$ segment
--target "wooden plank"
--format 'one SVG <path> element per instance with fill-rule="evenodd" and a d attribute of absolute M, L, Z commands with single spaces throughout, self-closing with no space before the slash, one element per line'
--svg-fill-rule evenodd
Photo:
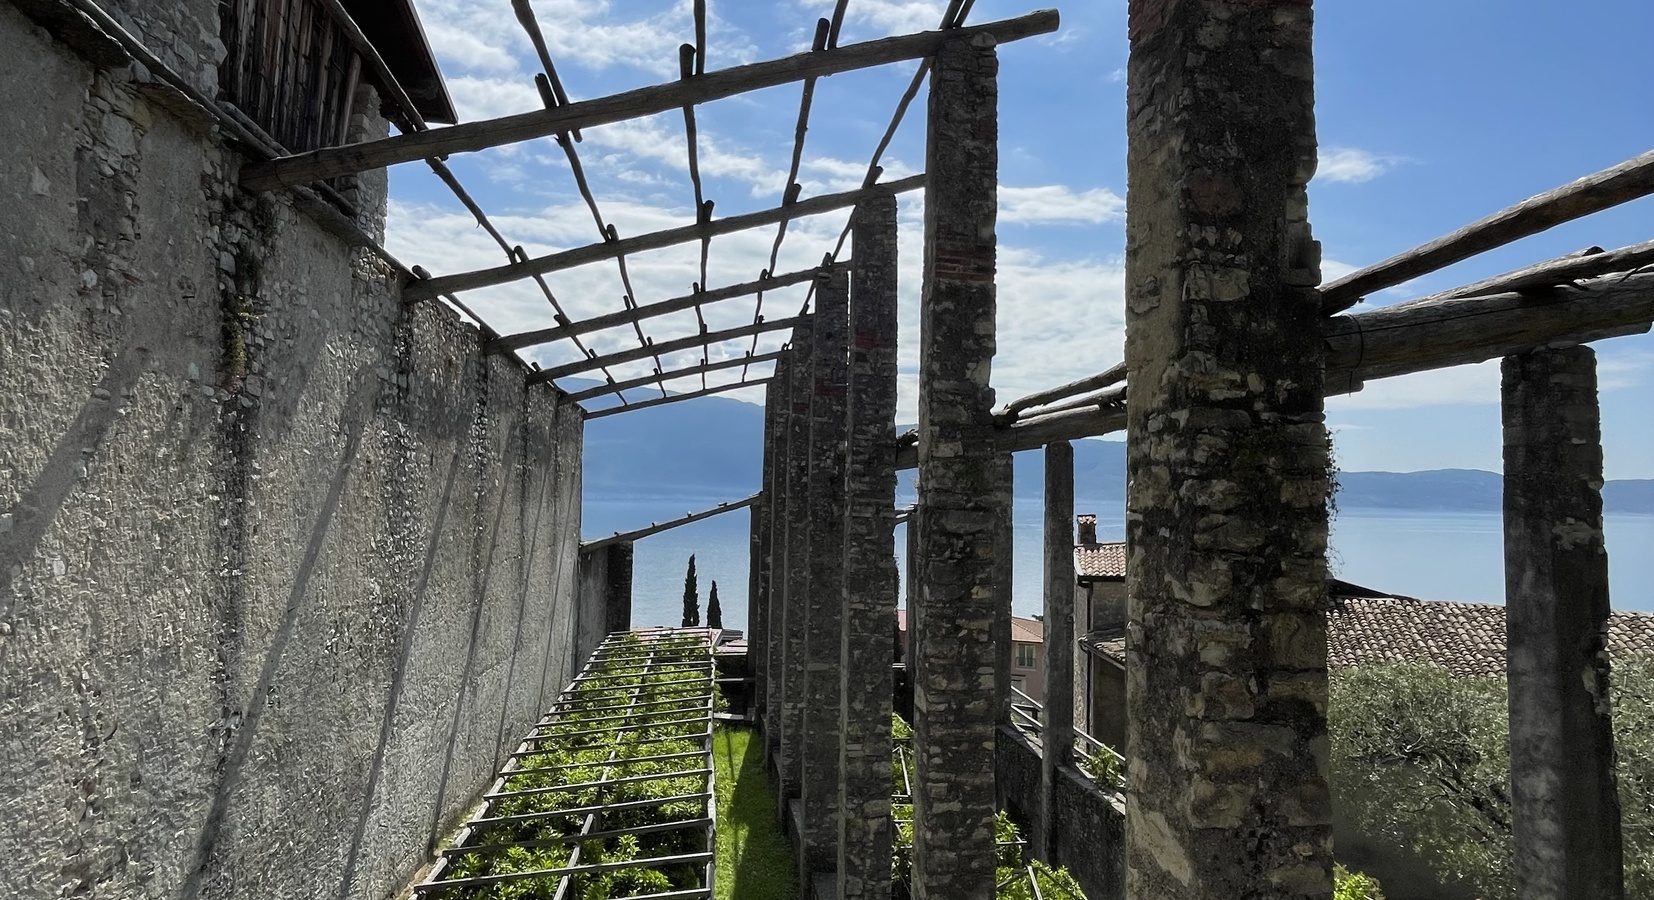
<path fill-rule="evenodd" d="M 663 523 L 652 523 L 648 527 L 626 532 L 617 532 L 611 536 L 584 541 L 580 545 L 580 549 L 584 551 L 614 543 L 635 541 L 645 537 L 721 514 L 750 506 L 759 500 L 763 494 L 759 493 L 737 501 L 721 503 L 716 507 L 698 512 L 690 513 L 683 517 Z"/>
<path fill-rule="evenodd" d="M 1507 292 L 1519 292 L 1565 284 L 1576 280 L 1618 272 L 1628 272 L 1654 263 L 1654 240 L 1607 252 L 1597 248 L 1563 257 L 1433 295 L 1430 299 L 1443 300 Z"/>
<path fill-rule="evenodd" d="M 1569 221 L 1654 193 L 1654 149 L 1626 162 L 1533 197 L 1426 244 L 1338 279 L 1322 288 L 1323 311 L 1330 316 L 1357 304 L 1364 296 L 1445 267 L 1470 257 Z"/>
<path fill-rule="evenodd" d="M 633 237 L 603 242 L 487 269 L 439 277 L 405 286 L 403 296 L 407 303 L 443 294 L 490 286 L 630 254 L 663 248 L 704 238 L 729 234 L 760 226 L 851 207 L 865 199 L 886 194 L 906 192 L 924 187 L 926 177 L 921 174 L 868 188 L 820 196 L 770 209 L 694 224 Z"/>
<path fill-rule="evenodd" d="M 882 39 L 725 69 L 596 99 L 564 104 L 553 108 L 347 146 L 327 148 L 243 167 L 242 184 L 250 190 L 268 190 L 285 185 L 299 184 L 425 158 L 479 150 L 594 126 L 641 117 L 783 84 L 932 55 L 947 41 L 991 34 L 1000 44 L 1055 31 L 1061 22 L 1056 10 L 1042 10 L 1015 18 L 946 31 L 933 31 Z"/>
<path fill-rule="evenodd" d="M 580 360 L 538 372 L 528 377 L 527 383 L 534 384 L 615 364 L 640 360 L 656 355 L 694 348 L 735 338 L 792 328 L 810 317 L 807 315 L 758 323 L 718 332 L 712 332 Z"/>
<path fill-rule="evenodd" d="M 675 394 L 623 406 L 609 407 L 586 414 L 585 419 L 595 419 L 654 407 L 732 391 L 739 389 L 768 383 L 771 378 L 765 377 L 712 386 L 695 392 Z"/>
<path fill-rule="evenodd" d="M 753 356 L 743 356 L 671 371 L 603 385 L 570 394 L 566 400 L 577 403 L 589 399 L 692 375 L 705 373 L 778 359 L 787 351 L 777 351 Z"/>
<path fill-rule="evenodd" d="M 1023 410 L 1045 405 L 1078 394 L 1098 390 L 1126 380 L 1126 363 L 1121 362 L 1101 373 L 1019 398 L 1006 406 L 998 415 L 1003 418 L 1013 418 Z"/>
<path fill-rule="evenodd" d="M 818 267 L 691 294 L 552 327 L 500 337 L 485 345 L 485 352 L 503 352 L 551 342 L 573 336 L 634 323 L 651 318 L 691 309 L 698 305 L 730 299 L 810 281 L 824 269 Z M 848 261 L 837 261 L 836 266 L 849 265 Z"/>

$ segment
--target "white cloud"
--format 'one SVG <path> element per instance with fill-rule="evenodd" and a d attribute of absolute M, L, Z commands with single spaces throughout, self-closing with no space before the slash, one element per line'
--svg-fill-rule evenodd
<path fill-rule="evenodd" d="M 1383 157 L 1358 148 L 1327 147 L 1321 148 L 1315 180 L 1333 183 L 1361 183 L 1373 180 L 1390 169 L 1397 160 L 1391 157 Z"/>
<path fill-rule="evenodd" d="M 1327 399 L 1328 413 L 1360 409 L 1403 409 L 1428 406 L 1475 403 L 1498 403 L 1500 399 L 1499 360 L 1491 360 L 1477 364 L 1430 371 L 1370 381 L 1357 393 Z"/>
<path fill-rule="evenodd" d="M 1031 187 L 999 187 L 999 221 L 1024 224 L 1095 224 L 1123 219 L 1125 214 L 1125 200 L 1107 188 L 1097 188 L 1076 192 L 1063 184 Z"/>

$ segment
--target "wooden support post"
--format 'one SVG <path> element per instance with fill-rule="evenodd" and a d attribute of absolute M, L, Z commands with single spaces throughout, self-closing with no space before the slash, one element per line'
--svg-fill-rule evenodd
<path fill-rule="evenodd" d="M 998 704 L 984 701 L 995 690 L 998 649 L 992 642 L 1000 598 L 1001 524 L 1011 511 L 994 442 L 990 368 L 995 349 L 995 231 L 997 180 L 997 57 L 991 39 L 949 41 L 936 56 L 931 78 L 926 159 L 932 171 L 948 173 L 927 186 L 920 344 L 919 437 L 920 567 L 917 596 L 910 599 L 917 769 L 914 786 L 914 844 L 911 881 L 915 900 L 990 900 L 995 894 L 993 747 Z"/>
<path fill-rule="evenodd" d="M 847 514 L 845 529 L 844 625 L 839 653 L 841 758 L 838 830 L 838 896 L 844 900 L 884 900 L 890 896 L 892 709 L 892 640 L 898 587 L 893 576 L 895 497 L 894 424 L 897 389 L 897 220 L 895 198 L 882 198 L 858 205 L 851 222 L 856 259 L 850 304 L 851 350 L 848 387 L 849 455 L 846 484 Z"/>
<path fill-rule="evenodd" d="M 1045 447 L 1044 523 L 1043 532 L 1044 558 L 1044 674 L 1045 696 L 1043 710 L 1041 776 L 1038 809 L 1033 838 L 1035 853 L 1046 862 L 1055 865 L 1055 819 L 1054 794 L 1059 767 L 1071 763 L 1074 721 L 1074 657 L 1077 639 L 1074 633 L 1074 605 L 1076 588 L 1074 538 L 1074 451 L 1069 442 L 1054 442 Z"/>
<path fill-rule="evenodd" d="M 804 607 L 805 627 L 804 709 L 800 756 L 801 851 L 798 858 L 801 886 L 807 890 L 816 878 L 836 876 L 839 784 L 841 680 L 839 665 L 842 642 L 845 560 L 847 400 L 849 337 L 849 273 L 839 270 L 826 274 L 818 281 L 814 319 L 813 395 L 811 400 L 809 498 L 806 526 L 810 529 L 809 580 Z"/>
<path fill-rule="evenodd" d="M 1126 891 L 1127 900 L 1329 897 L 1332 887 L 1331 808 L 1327 781 L 1326 580 L 1328 449 L 1323 419 L 1318 247 L 1310 235 L 1306 191 L 1317 158 L 1313 114 L 1312 10 L 1308 0 L 1172 4 L 1133 0 L 1129 13 L 1127 286 L 1128 446 L 1128 560 Z"/>
<path fill-rule="evenodd" d="M 1603 476 L 1595 353 L 1587 347 L 1533 350 L 1503 360 L 1504 514 L 1514 876 L 1515 895 L 1530 900 L 1618 900 L 1624 896 L 1620 810 L 1616 788 L 1609 696 L 1609 667 L 1605 645 L 1610 607 L 1600 488 Z"/>

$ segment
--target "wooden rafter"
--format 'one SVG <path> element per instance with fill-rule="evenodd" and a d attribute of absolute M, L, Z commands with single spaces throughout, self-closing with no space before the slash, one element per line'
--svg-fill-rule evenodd
<path fill-rule="evenodd" d="M 718 332 L 712 332 L 580 360 L 535 373 L 528 378 L 528 383 L 534 384 L 624 362 L 632 362 L 658 354 L 663 354 L 684 350 L 735 338 L 792 328 L 810 318 L 806 315 L 743 326 Z"/>
<path fill-rule="evenodd" d="M 627 405 L 609 407 L 587 413 L 586 418 L 592 419 L 605 417 L 713 395 L 768 383 L 771 379 L 767 377 L 711 386 L 697 391 L 679 394 L 670 394 L 665 396 Z"/>
<path fill-rule="evenodd" d="M 691 309 L 698 305 L 747 296 L 762 290 L 767 291 L 810 281 L 823 269 L 818 267 L 677 297 L 656 303 L 639 306 L 549 328 L 504 336 L 490 342 L 485 349 L 489 352 L 503 352 L 552 342 L 569 337 L 637 322 L 651 318 Z M 846 261 L 834 265 L 849 265 Z"/>
<path fill-rule="evenodd" d="M 914 190 L 924 187 L 924 175 L 916 175 L 896 181 L 841 193 L 824 195 L 775 208 L 576 248 L 493 268 L 439 277 L 407 285 L 404 290 L 405 300 L 429 299 L 442 293 L 457 292 L 495 285 L 638 252 L 660 249 L 710 236 L 726 235 L 755 227 L 851 207 L 869 197 Z"/>
<path fill-rule="evenodd" d="M 751 506 L 761 498 L 762 494 L 758 493 L 737 501 L 721 503 L 716 507 L 698 512 L 689 513 L 682 517 L 662 523 L 651 523 L 648 527 L 626 532 L 617 532 L 610 536 L 585 541 L 580 544 L 580 550 L 585 551 L 614 543 L 630 542 L 688 524 L 728 512 Z"/>
<path fill-rule="evenodd" d="M 685 368 L 602 385 L 569 394 L 568 400 L 577 403 L 589 399 L 692 375 L 701 374 L 778 359 L 786 351 L 776 351 L 757 355 L 747 355 Z"/>
<path fill-rule="evenodd" d="M 1507 292 L 1520 292 L 1566 284 L 1576 280 L 1617 272 L 1626 272 L 1654 264 L 1654 240 L 1611 251 L 1595 248 L 1436 294 L 1427 299 L 1442 300 Z"/>
<path fill-rule="evenodd" d="M 711 72 L 687 79 L 538 111 L 347 146 L 327 148 L 244 167 L 241 184 L 252 190 L 269 190 L 280 186 L 304 183 L 435 156 L 474 151 L 593 126 L 642 117 L 783 84 L 932 55 L 947 41 L 991 34 L 1000 44 L 1057 30 L 1060 19 L 1056 10 L 1043 10 L 1015 18 L 947 31 L 933 31 L 882 39 Z"/>
<path fill-rule="evenodd" d="M 1526 200 L 1433 241 L 1329 283 L 1322 288 L 1323 310 L 1330 316 L 1359 303 L 1362 297 L 1566 222 L 1654 193 L 1654 149 L 1623 163 Z"/>

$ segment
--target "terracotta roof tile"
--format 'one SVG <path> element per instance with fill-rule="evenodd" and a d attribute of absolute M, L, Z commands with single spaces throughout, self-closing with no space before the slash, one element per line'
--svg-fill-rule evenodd
<path fill-rule="evenodd" d="M 1011 622 L 1012 628 L 1012 640 L 1022 642 L 1043 643 L 1043 623 L 1038 620 L 1013 615 Z"/>
<path fill-rule="evenodd" d="M 1084 578 L 1106 578 L 1121 579 L 1125 577 L 1126 559 L 1125 544 L 1121 542 L 1109 543 L 1078 544 L 1073 551 L 1077 576 Z"/>

